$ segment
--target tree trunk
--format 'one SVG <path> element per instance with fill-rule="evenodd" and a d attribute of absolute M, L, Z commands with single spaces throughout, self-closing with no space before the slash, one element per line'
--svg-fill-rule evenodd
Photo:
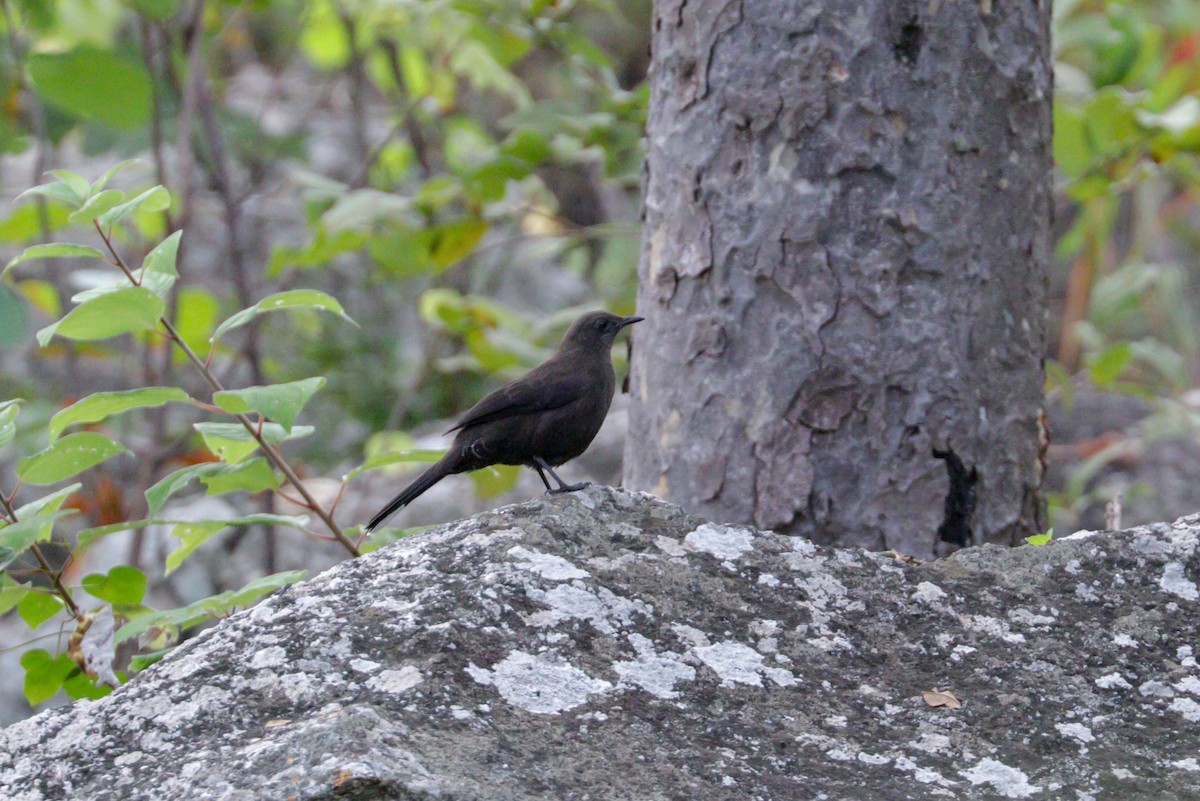
<path fill-rule="evenodd" d="M 1043 354 L 1051 189 L 1050 0 L 994 3 L 987 0 L 656 0 L 639 312 L 648 318 L 636 331 L 625 481 L 712 518 L 804 535 L 821 542 L 897 549 L 920 556 L 976 541 L 1014 543 L 1041 529 Z"/>

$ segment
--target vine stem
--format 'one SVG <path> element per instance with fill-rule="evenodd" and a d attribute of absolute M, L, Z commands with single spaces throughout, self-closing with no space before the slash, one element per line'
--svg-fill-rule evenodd
<path fill-rule="evenodd" d="M 307 505 L 322 521 L 340 544 L 354 557 L 361 556 L 361 551 L 333 519 L 331 514 L 318 503 L 279 451 L 263 435 L 259 424 L 243 413 L 233 413 L 235 418 L 255 440 L 269 459 L 283 474 L 288 483 L 292 485 Z M 225 391 L 225 387 L 211 370 L 207 362 L 200 358 L 165 317 L 160 317 L 159 321 L 169 337 L 180 349 L 201 374 L 213 392 Z M 131 271 L 113 246 L 111 239 L 97 220 L 93 220 L 94 225 L 117 265 L 131 282 L 137 283 Z"/>
<path fill-rule="evenodd" d="M 31 551 L 37 560 L 42 571 L 50 578 L 55 590 L 61 597 L 74 618 L 78 620 L 82 618 L 82 613 L 69 591 L 61 581 L 61 574 L 54 572 L 38 544 L 34 543 L 31 547 Z M 9 500 L 0 492 L 0 502 L 3 506 L 7 516 L 13 524 L 20 522 Z"/>

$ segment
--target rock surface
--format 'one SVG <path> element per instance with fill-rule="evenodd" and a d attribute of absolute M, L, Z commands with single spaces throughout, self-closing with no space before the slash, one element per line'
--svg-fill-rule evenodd
<path fill-rule="evenodd" d="M 1200 797 L 1200 537 L 1200 516 L 1117 533 L 1083 534 L 1042 547 L 968 549 L 937 563 L 910 565 L 870 552 L 818 548 L 802 539 L 707 523 L 645 495 L 596 488 L 502 509 L 419 535 L 290 588 L 200 635 L 105 699 L 52 710 L 0 731 L 0 797 L 13 801 L 73 799 L 452 799 L 456 801 L 724 799 L 1134 798 L 1185 799 Z M 936 687 L 960 699 L 961 709 L 928 706 L 921 694 Z"/>

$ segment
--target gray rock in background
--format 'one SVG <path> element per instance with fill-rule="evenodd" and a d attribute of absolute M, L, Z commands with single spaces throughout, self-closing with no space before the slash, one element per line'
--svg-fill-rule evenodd
<path fill-rule="evenodd" d="M 798 538 L 710 524 L 646 495 L 596 488 L 477 515 L 338 566 L 208 630 L 107 698 L 54 710 L 0 731 L 0 797 L 16 801 L 63 799 L 555 799 L 661 799 L 1196 798 L 1200 793 L 1200 599 L 1200 516 L 1117 533 L 1082 533 L 1044 547 L 967 549 L 941 562 L 915 566 L 863 551 L 822 549 Z M 934 688 L 952 691 L 962 708 L 928 707 L 921 694 Z"/>
<path fill-rule="evenodd" d="M 1065 531 L 1105 527 L 1105 504 L 1117 494 L 1122 494 L 1124 526 L 1174 519 L 1200 510 L 1200 446 L 1193 421 L 1200 401 L 1194 392 L 1181 398 L 1150 399 L 1098 389 L 1079 379 L 1072 388 L 1070 405 L 1057 396 L 1048 406 L 1051 440 L 1043 492 L 1059 494 L 1070 507 L 1059 510 L 1053 525 Z M 1082 497 L 1072 494 L 1073 485 L 1082 483 Z M 1080 470 L 1089 476 L 1085 483 L 1075 479 Z M 1092 459 L 1101 459 L 1103 463 L 1093 469 Z"/>

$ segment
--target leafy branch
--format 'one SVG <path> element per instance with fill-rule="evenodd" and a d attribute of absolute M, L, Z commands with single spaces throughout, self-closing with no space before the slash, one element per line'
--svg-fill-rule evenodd
<path fill-rule="evenodd" d="M 355 558 L 361 554 L 358 547 L 334 520 L 331 514 L 318 503 L 277 448 L 263 436 L 264 417 L 260 413 L 256 422 L 242 412 L 233 412 L 233 416 L 258 444 L 268 458 L 283 474 L 288 482 L 300 495 L 303 500 L 302 506 L 318 516 L 336 539 Z M 169 338 L 196 368 L 214 393 L 228 391 L 210 368 L 211 358 L 202 361 L 165 316 L 158 320 Z M 111 263 L 118 267 L 134 286 L 141 286 L 142 282 L 129 267 L 114 247 L 110 233 L 106 232 L 98 218 L 93 218 L 93 223 L 111 257 Z"/>

